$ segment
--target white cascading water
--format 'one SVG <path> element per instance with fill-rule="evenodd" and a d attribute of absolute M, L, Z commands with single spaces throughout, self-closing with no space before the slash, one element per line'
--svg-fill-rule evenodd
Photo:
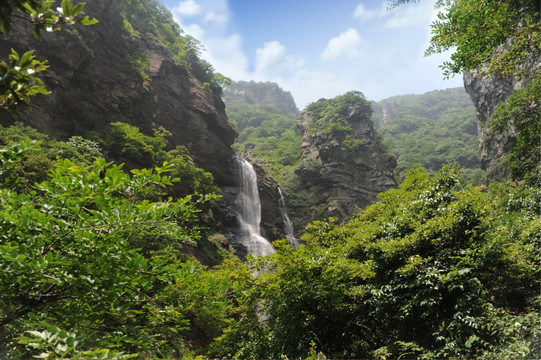
<path fill-rule="evenodd" d="M 279 208 L 284 224 L 284 230 L 288 241 L 291 246 L 295 248 L 299 245 L 299 241 L 295 238 L 293 224 L 289 217 L 287 213 L 286 207 L 285 200 L 282 193 L 280 188 L 278 188 L 278 193 L 279 197 L 278 202 Z"/>
<path fill-rule="evenodd" d="M 260 235 L 261 208 L 257 184 L 257 176 L 255 171 L 250 163 L 240 157 L 240 166 L 241 188 L 238 200 L 239 219 L 241 230 L 241 239 L 242 243 L 246 248 L 249 254 L 256 256 L 265 256 L 276 252 L 269 241 Z"/>

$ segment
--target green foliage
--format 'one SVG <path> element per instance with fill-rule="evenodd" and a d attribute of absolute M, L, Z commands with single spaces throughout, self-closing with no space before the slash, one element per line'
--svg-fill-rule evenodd
<path fill-rule="evenodd" d="M 372 113 L 372 109 L 371 104 L 367 101 L 362 93 L 357 91 L 352 91 L 329 100 L 323 99 L 309 105 L 306 109 L 317 120 L 309 124 L 308 132 L 315 135 L 329 133 L 339 141 L 350 140 L 352 131 L 351 125 L 346 120 L 353 109 L 358 113 L 359 119 L 354 120 L 359 121 L 366 119 L 371 119 Z"/>
<path fill-rule="evenodd" d="M 166 160 L 165 147 L 167 143 L 165 137 L 171 135 L 167 132 L 163 131 L 156 131 L 154 136 L 148 136 L 141 133 L 137 127 L 121 122 L 111 123 L 112 129 L 110 133 L 104 141 L 107 152 L 115 156 L 127 158 L 143 167 L 148 167 Z"/>
<path fill-rule="evenodd" d="M 171 165 L 171 175 L 180 179 L 178 183 L 174 185 L 174 193 L 177 195 L 187 195 L 187 192 L 193 192 L 203 194 L 218 192 L 219 188 L 215 184 L 212 174 L 203 170 L 195 165 L 188 151 L 185 147 L 179 146 L 176 149 L 169 151 L 167 156 L 168 160 Z"/>
<path fill-rule="evenodd" d="M 19 343 L 25 345 L 29 348 L 32 348 L 39 352 L 36 357 L 44 359 L 66 359 L 68 355 L 70 359 L 74 360 L 79 359 L 111 359 L 120 360 L 133 358 L 137 357 L 137 354 L 127 355 L 117 351 L 111 351 L 108 349 L 96 349 L 83 351 L 78 349 L 79 341 L 76 335 L 60 329 L 55 326 L 42 322 L 38 325 L 45 328 L 43 331 L 31 330 L 27 331 L 28 335 L 23 336 L 19 338 Z"/>
<path fill-rule="evenodd" d="M 127 32 L 131 35 L 138 38 L 140 37 L 140 32 L 135 30 L 131 24 L 127 19 L 124 19 L 123 22 L 123 30 Z"/>
<path fill-rule="evenodd" d="M 98 144 L 93 141 L 77 136 L 70 137 L 66 142 L 53 140 L 33 128 L 26 126 L 19 122 L 9 127 L 0 127 L 0 145 L 12 145 L 26 142 L 28 138 L 41 144 L 40 149 L 30 149 L 24 152 L 25 156 L 22 160 L 15 163 L 11 175 L 19 180 L 14 186 L 19 191 L 27 193 L 32 190 L 32 184 L 47 180 L 49 173 L 53 168 L 54 161 L 57 159 L 70 159 L 80 164 L 91 165 L 96 158 L 103 156 Z"/>
<path fill-rule="evenodd" d="M 33 55 L 34 51 L 27 51 L 21 57 L 16 51 L 12 49 L 12 53 L 9 55 L 8 62 L 0 61 L 0 107 L 10 112 L 12 116 L 17 117 L 17 107 L 21 105 L 30 107 L 29 102 L 30 98 L 38 93 L 45 94 L 51 93 L 45 87 L 42 80 L 32 75 L 47 69 L 47 61 L 42 59 L 40 60 Z"/>
<path fill-rule="evenodd" d="M 150 80 L 150 58 L 147 54 L 140 52 L 136 52 L 127 56 L 126 60 L 132 65 L 143 81 L 143 86 L 147 91 Z"/>
<path fill-rule="evenodd" d="M 336 251 L 320 247 L 302 246 L 294 252 L 285 240 L 277 244 L 277 253 L 265 259 L 252 260 L 257 269 L 267 269 L 258 275 L 253 286 L 248 289 L 247 297 L 242 299 L 239 317 L 213 345 L 212 356 L 235 358 L 279 358 L 281 353 L 294 358 L 309 356 L 312 342 L 316 342 L 323 352 L 348 356 L 349 346 L 356 333 L 352 331 L 357 320 L 355 314 L 356 305 L 349 287 L 370 275 L 370 268 L 360 264 L 348 261 Z"/>
<path fill-rule="evenodd" d="M 177 357 L 186 351 L 185 341 L 197 341 L 189 335 L 207 333 L 210 339 L 223 325 L 230 299 L 223 294 L 229 291 L 230 282 L 227 274 L 207 272 L 195 262 L 179 263 L 178 249 L 184 244 L 193 244 L 201 236 L 196 223 L 200 206 L 216 197 L 212 195 L 189 196 L 176 200 L 160 200 L 161 190 L 178 180 L 166 174 L 172 168 L 169 164 L 150 170 L 132 170 L 132 177 L 116 166 L 97 158 L 90 166 L 80 166 L 66 159 L 57 161 L 48 181 L 33 185 L 35 190 L 25 195 L 9 189 L 11 183 L 19 180 L 9 176 L 14 167 L 35 145 L 28 141 L 1 151 L 2 185 L 0 192 L 0 293 L 1 357 L 10 359 L 25 358 L 34 353 L 46 358 L 129 358 L 119 352 L 139 353 L 142 358 Z"/>
<path fill-rule="evenodd" d="M 98 144 L 92 140 L 86 139 L 80 136 L 72 136 L 65 142 L 53 142 L 52 150 L 56 157 L 69 159 L 76 163 L 88 165 L 92 164 L 96 158 L 103 157 L 102 151 Z"/>
<path fill-rule="evenodd" d="M 18 182 L 22 180 L 22 178 L 16 175 L 14 170 L 19 163 L 28 156 L 28 152 L 31 150 L 39 150 L 39 143 L 27 139 L 19 143 L 14 144 L 7 148 L 0 149 L 0 183 L 4 184 L 4 186 L 14 186 Z"/>
<path fill-rule="evenodd" d="M 166 160 L 170 165 L 171 176 L 179 179 L 168 192 L 173 196 L 184 196 L 193 193 L 212 193 L 218 191 L 211 173 L 207 172 L 195 165 L 188 151 L 185 147 L 180 146 L 170 151 L 166 151 L 167 142 L 166 138 L 172 134 L 162 128 L 155 130 L 153 136 L 149 136 L 142 133 L 137 127 L 121 122 L 111 123 L 112 130 L 103 141 L 105 150 L 110 156 L 119 160 L 128 160 L 141 167 L 150 167 L 157 166 Z"/>
<path fill-rule="evenodd" d="M 538 240 L 529 228 L 538 228 L 539 217 L 531 218 L 532 212 L 521 204 L 513 210 L 502 208 L 503 203 L 499 198 L 503 189 L 487 195 L 478 188 L 469 188 L 459 191 L 452 190 L 459 173 L 443 168 L 433 180 L 420 173 L 410 173 L 399 189 L 382 195 L 382 202 L 370 208 L 356 220 L 347 225 L 355 240 L 348 244 L 350 257 L 360 261 L 375 261 L 376 280 L 363 288 L 371 295 L 366 300 L 373 305 L 369 311 L 377 322 L 383 320 L 378 327 L 393 339 L 384 347 L 394 356 L 415 356 L 419 358 L 474 358 L 502 351 L 509 347 L 530 342 L 534 334 L 530 318 L 525 332 L 515 335 L 509 330 L 519 318 L 513 315 L 531 307 L 540 283 L 535 278 L 539 272 L 538 254 L 533 247 Z M 523 196 L 535 202 L 539 195 L 537 189 L 523 188 Z M 500 233 L 507 226 L 524 235 L 518 238 L 511 234 Z M 507 322 L 500 322 L 500 316 L 507 316 Z M 501 213 L 509 214 L 502 219 Z"/>
<path fill-rule="evenodd" d="M 539 95 L 541 92 L 541 74 L 536 74 L 533 80 L 525 88 L 514 91 L 512 95 L 503 103 L 499 105 L 491 119 L 491 132 L 498 134 L 513 128 L 516 134 L 516 142 L 508 154 L 505 160 L 509 168 L 511 177 L 517 180 L 523 179 L 533 186 L 541 186 L 541 114 L 539 106 Z"/>
<path fill-rule="evenodd" d="M 15 13 L 17 17 L 22 17 L 32 23 L 34 35 L 38 38 L 40 37 L 40 31 L 46 31 L 48 32 L 60 30 L 61 25 L 71 25 L 75 24 L 90 25 L 97 23 L 97 19 L 91 19 L 87 16 L 83 16 L 84 14 L 83 10 L 85 3 L 80 3 L 74 6 L 71 0 L 62 0 L 60 7 L 55 10 L 51 8 L 55 2 L 50 0 L 7 0 L 2 6 L 0 13 L 0 32 L 9 33 L 11 25 L 12 17 Z"/>
<path fill-rule="evenodd" d="M 466 170 L 462 172 L 466 182 L 474 182 L 475 186 L 484 183 L 484 177 L 482 172 L 479 168 L 479 158 L 476 111 L 467 94 L 462 88 L 458 88 L 430 92 L 422 95 L 409 95 L 393 97 L 374 104 L 374 121 L 379 127 L 378 131 L 383 135 L 384 143 L 397 158 L 397 166 L 395 170 L 395 174 L 399 181 L 403 180 L 407 171 L 421 166 L 435 173 L 445 164 L 458 164 Z M 385 120 L 382 114 L 385 110 Z"/>
<path fill-rule="evenodd" d="M 540 35 L 539 4 L 536 0 L 526 1 L 511 0 L 501 1 L 483 1 L 468 0 L 446 1 L 437 2 L 443 8 L 438 15 L 438 19 L 431 24 L 432 32 L 431 46 L 426 51 L 427 55 L 438 53 L 453 49 L 451 60 L 443 63 L 442 67 L 445 77 L 460 73 L 464 70 L 472 70 L 484 66 L 483 73 L 499 73 L 505 75 L 521 75 L 520 66 L 531 53 L 537 53 L 540 49 Z M 510 45 L 506 48 L 497 48 L 506 42 Z"/>
<path fill-rule="evenodd" d="M 315 357 L 314 342 L 328 358 L 396 359 L 403 358 L 430 359 L 505 359 L 522 359 L 534 357 L 539 317 L 536 306 L 539 286 L 540 192 L 537 188 L 493 183 L 488 190 L 471 186 L 458 190 L 459 169 L 445 167 L 433 178 L 421 169 L 411 170 L 399 188 L 380 194 L 381 201 L 342 226 L 332 220 L 315 222 L 309 226 L 297 251 L 293 251 L 284 243 L 277 243 L 277 253 L 264 259 L 251 260 L 256 276 L 239 304 L 237 318 L 211 347 L 211 356 L 241 358 Z"/>
<path fill-rule="evenodd" d="M 253 144 L 254 147 L 251 153 L 256 158 L 268 163 L 269 169 L 274 178 L 282 182 L 293 170 L 297 165 L 300 159 L 300 146 L 301 138 L 296 125 L 296 119 L 294 114 L 285 115 L 279 109 L 270 106 L 243 104 L 233 104 L 226 108 L 229 119 L 235 124 L 240 133 L 233 148 L 238 152 L 243 151 L 247 144 Z"/>

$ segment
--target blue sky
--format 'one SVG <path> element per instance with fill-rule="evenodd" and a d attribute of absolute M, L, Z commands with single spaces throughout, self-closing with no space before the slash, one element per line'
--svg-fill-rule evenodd
<path fill-rule="evenodd" d="M 292 93 L 299 108 L 303 109 L 308 104 L 322 98 L 330 98 L 352 90 L 362 91 L 369 100 L 379 100 L 395 95 L 424 93 L 428 91 L 462 86 L 462 76 L 457 76 L 445 81 L 438 65 L 448 58 L 448 54 L 424 57 L 424 50 L 428 47 L 430 36 L 430 23 L 436 19 L 437 11 L 432 0 L 423 0 L 388 11 L 386 1 L 337 0 L 159 0 L 170 9 L 183 30 L 200 41 L 205 48 L 203 57 L 213 65 L 215 70 L 235 80 L 273 81 L 278 83 L 283 89 Z"/>

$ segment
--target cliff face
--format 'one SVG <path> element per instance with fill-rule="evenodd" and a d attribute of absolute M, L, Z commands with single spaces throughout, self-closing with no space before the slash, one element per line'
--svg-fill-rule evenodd
<path fill-rule="evenodd" d="M 541 59 L 533 54 L 523 65 L 524 69 L 529 69 L 523 77 L 519 78 L 512 76 L 503 77 L 498 74 L 493 74 L 489 76 L 479 76 L 480 71 L 465 71 L 463 75 L 465 89 L 470 96 L 477 110 L 478 129 L 478 133 L 480 148 L 480 160 L 481 168 L 487 171 L 487 175 L 490 180 L 501 180 L 507 178 L 508 171 L 503 161 L 515 143 L 515 129 L 511 126 L 503 133 L 495 133 L 491 132 L 490 121 L 500 102 L 506 101 L 513 91 L 523 88 L 529 83 L 534 73 L 541 69 Z M 495 52 L 500 52 L 507 46 L 502 44 Z"/>
<path fill-rule="evenodd" d="M 272 106 L 278 108 L 285 114 L 298 114 L 298 110 L 293 97 L 290 92 L 285 91 L 280 88 L 278 84 L 269 82 L 265 83 L 250 81 L 252 82 L 239 81 L 241 82 L 234 82 L 231 84 L 224 87 L 224 100 L 226 104 L 247 104 Z"/>
<path fill-rule="evenodd" d="M 279 208 L 279 197 L 278 190 L 279 184 L 269 171 L 269 163 L 252 155 L 256 145 L 252 143 L 245 143 L 239 150 L 243 158 L 252 164 L 257 175 L 262 216 L 261 227 L 261 234 L 269 240 L 274 240 L 286 237 L 282 215 Z M 242 81 L 233 83 L 224 87 L 224 101 L 228 107 L 232 105 L 239 104 L 258 106 L 262 105 L 275 108 L 282 112 L 283 116 L 290 120 L 293 127 L 298 112 L 297 107 L 291 93 L 283 90 L 278 84 L 269 82 L 246 82 Z M 241 129 L 246 126 L 253 127 L 261 126 L 261 118 L 258 123 L 243 123 L 244 119 L 238 119 L 232 114 L 231 119 L 237 120 L 237 126 Z M 234 193 L 236 189 L 228 188 L 228 193 Z M 258 109 L 264 116 L 267 109 Z M 268 116 L 276 116 L 271 109 Z"/>
<path fill-rule="evenodd" d="M 301 200 L 294 202 L 291 214 L 295 224 L 306 225 L 307 221 L 332 216 L 341 219 L 356 214 L 358 210 L 376 202 L 378 193 L 388 190 L 396 186 L 393 175 L 396 159 L 386 153 L 378 141 L 370 118 L 363 114 L 361 109 L 354 107 L 348 107 L 345 119 L 350 127 L 352 137 L 359 145 L 352 148 L 345 147 L 343 142 L 331 133 L 311 134 L 309 130 L 311 124 L 318 120 L 309 111 L 304 110 L 298 118 L 297 123 L 302 135 L 302 143 L 301 147 L 302 155 L 301 162 L 296 171 L 301 189 L 304 193 L 309 206 Z"/>
<path fill-rule="evenodd" d="M 99 23 L 89 26 L 66 27 L 61 32 L 44 33 L 41 41 L 34 38 L 29 24 L 23 21 L 15 22 L 9 36 L 3 36 L 0 45 L 0 53 L 6 54 L 13 48 L 21 53 L 30 49 L 36 49 L 36 55 L 46 57 L 51 65 L 42 78 L 52 94 L 45 96 L 37 96 L 32 101 L 33 111 L 21 111 L 20 120 L 54 137 L 61 138 L 96 131 L 106 132 L 110 123 L 120 121 L 139 127 L 143 133 L 152 134 L 153 130 L 161 126 L 173 134 L 169 140 L 171 146 L 182 145 L 187 147 L 197 165 L 212 173 L 219 184 L 229 184 L 235 181 L 231 171 L 232 145 L 237 133 L 228 122 L 223 101 L 219 96 L 204 88 L 198 80 L 183 67 L 175 64 L 168 51 L 149 36 L 129 34 L 123 27 L 123 20 L 113 8 L 113 2 L 106 0 L 94 0 L 85 5 L 85 14 L 98 19 Z M 14 121 L 5 111 L 0 116 L 0 123 L 6 125 Z M 144 69 L 138 60 L 149 61 L 150 68 Z M 145 80 L 140 73 L 142 69 L 149 77 Z"/>

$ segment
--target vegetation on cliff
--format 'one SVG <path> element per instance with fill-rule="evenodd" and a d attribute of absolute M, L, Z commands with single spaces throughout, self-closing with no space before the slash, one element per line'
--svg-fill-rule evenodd
<path fill-rule="evenodd" d="M 121 15 L 123 22 L 123 29 L 132 36 L 139 37 L 143 34 L 151 38 L 170 52 L 174 60 L 183 66 L 198 78 L 204 86 L 208 87 L 217 93 L 221 94 L 223 85 L 228 83 L 232 80 L 215 71 L 212 65 L 200 57 L 203 47 L 198 40 L 189 35 L 184 35 L 182 30 L 179 25 L 175 22 L 171 13 L 167 8 L 158 1 L 154 0 L 117 0 L 112 5 L 112 10 Z M 143 60 L 148 64 L 150 59 Z M 142 77 L 145 78 L 145 71 L 143 71 Z"/>
<path fill-rule="evenodd" d="M 299 132 L 296 126 L 296 119 L 295 115 L 286 115 L 275 107 L 271 106 L 244 104 L 235 104 L 227 106 L 227 113 L 230 120 L 235 123 L 239 131 L 239 135 L 233 147 L 238 153 L 242 152 L 249 143 L 253 148 L 251 151 L 252 156 L 265 162 L 274 178 L 282 183 L 296 166 L 300 158 L 300 137 Z"/>
<path fill-rule="evenodd" d="M 430 171 L 436 172 L 445 164 L 459 164 L 463 170 L 462 174 L 469 182 L 473 182 L 477 185 L 484 183 L 484 173 L 479 167 L 479 147 L 477 130 L 476 111 L 469 97 L 463 88 L 434 91 L 420 95 L 406 95 L 389 98 L 373 104 L 375 124 L 382 135 L 385 143 L 391 153 L 397 157 L 397 165 L 395 172 L 398 181 L 402 181 L 407 171 L 421 166 Z"/>
<path fill-rule="evenodd" d="M 533 80 L 524 88 L 514 92 L 505 103 L 501 104 L 496 110 L 490 124 L 492 133 L 500 134 L 512 127 L 516 132 L 516 138 L 515 143 L 509 153 L 506 157 L 505 162 L 510 171 L 510 176 L 517 180 L 523 179 L 534 186 L 541 186 L 541 113 L 539 95 L 541 92 L 541 74 L 536 73 Z"/>

